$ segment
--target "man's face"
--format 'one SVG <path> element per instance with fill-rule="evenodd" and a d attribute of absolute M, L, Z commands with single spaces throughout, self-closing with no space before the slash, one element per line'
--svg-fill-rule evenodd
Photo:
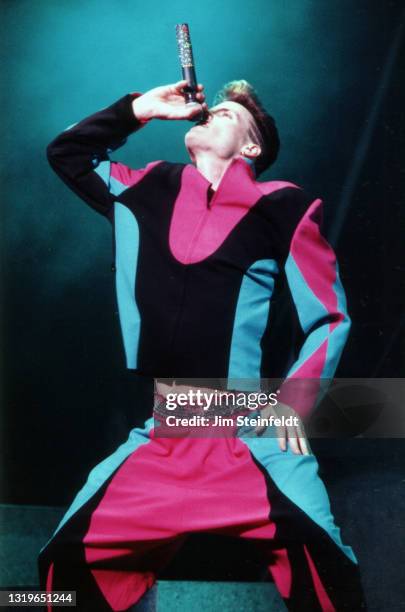
<path fill-rule="evenodd" d="M 195 156 L 198 151 L 210 151 L 214 154 L 223 159 L 229 159 L 238 155 L 242 147 L 253 140 L 249 136 L 249 131 L 254 125 L 254 119 L 250 112 L 242 105 L 233 101 L 224 101 L 208 110 L 209 115 L 205 123 L 193 126 L 185 135 L 185 145 L 193 162 L 195 160 Z"/>

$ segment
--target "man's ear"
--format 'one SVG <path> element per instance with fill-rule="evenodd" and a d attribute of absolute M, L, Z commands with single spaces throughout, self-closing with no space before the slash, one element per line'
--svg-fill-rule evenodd
<path fill-rule="evenodd" d="M 261 154 L 261 149 L 260 145 L 254 143 L 250 143 L 248 144 L 243 146 L 240 151 L 240 154 L 251 159 L 253 159 L 257 157 Z"/>

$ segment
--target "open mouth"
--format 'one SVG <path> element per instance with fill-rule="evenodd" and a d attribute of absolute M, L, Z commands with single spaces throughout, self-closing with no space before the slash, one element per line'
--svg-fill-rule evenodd
<path fill-rule="evenodd" d="M 208 125 L 209 115 L 208 113 L 204 113 L 201 119 L 197 122 L 196 123 L 197 126 L 201 126 L 205 127 Z"/>

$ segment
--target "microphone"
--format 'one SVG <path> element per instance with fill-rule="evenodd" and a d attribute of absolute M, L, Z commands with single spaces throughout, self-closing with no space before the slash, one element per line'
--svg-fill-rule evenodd
<path fill-rule="evenodd" d="M 195 69 L 189 28 L 188 24 L 184 23 L 176 25 L 176 36 L 179 56 L 182 72 L 183 79 L 187 80 L 187 85 L 183 89 L 186 104 L 195 103 L 199 103 L 196 97 L 197 89 L 197 81 Z M 202 111 L 201 113 L 195 115 L 191 118 L 188 119 L 195 122 L 202 120 L 206 114 Z"/>

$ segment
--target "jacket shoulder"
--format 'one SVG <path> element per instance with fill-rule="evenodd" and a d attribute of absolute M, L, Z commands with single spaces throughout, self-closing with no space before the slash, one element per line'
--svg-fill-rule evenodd
<path fill-rule="evenodd" d="M 290 226 L 295 226 L 299 221 L 314 201 L 316 199 L 301 186 L 293 182 L 281 180 L 273 180 L 275 181 L 260 182 L 256 181 L 256 185 L 260 192 L 264 197 L 270 207 L 272 215 L 280 216 Z"/>
<path fill-rule="evenodd" d="M 270 181 L 262 182 L 256 181 L 256 185 L 260 192 L 264 195 L 269 195 L 275 192 L 289 188 L 301 190 L 301 192 L 303 188 L 294 183 L 288 181 L 278 180 L 274 180 Z"/>

